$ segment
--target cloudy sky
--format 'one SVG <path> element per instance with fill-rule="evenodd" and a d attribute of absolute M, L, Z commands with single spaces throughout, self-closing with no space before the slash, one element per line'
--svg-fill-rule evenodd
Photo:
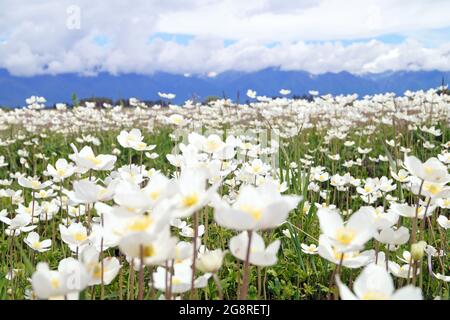
<path fill-rule="evenodd" d="M 381 72 L 389 70 L 450 70 L 450 1 L 444 0 L 161 0 L 0 0 L 0 67 L 16 75 L 56 74 L 70 72 L 91 75 L 104 71 L 116 74 L 133 72 L 147 74 L 157 71 L 163 71 L 186 74 L 207 74 L 211 76 L 227 70 L 255 71 L 268 67 L 279 67 L 284 70 L 303 70 L 315 73 L 347 71 L 355 73 Z"/>

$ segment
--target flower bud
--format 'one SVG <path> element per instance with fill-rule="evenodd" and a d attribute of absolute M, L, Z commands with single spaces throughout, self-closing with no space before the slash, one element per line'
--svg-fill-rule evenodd
<path fill-rule="evenodd" d="M 425 241 L 420 241 L 420 242 L 412 244 L 411 249 L 411 255 L 414 261 L 420 261 L 423 257 L 426 246 L 427 245 Z"/>
<path fill-rule="evenodd" d="M 197 268 L 201 271 L 205 273 L 216 273 L 220 268 L 223 262 L 223 258 L 226 252 L 221 250 L 222 249 L 217 249 L 215 250 L 206 252 L 201 255 L 197 260 Z"/>

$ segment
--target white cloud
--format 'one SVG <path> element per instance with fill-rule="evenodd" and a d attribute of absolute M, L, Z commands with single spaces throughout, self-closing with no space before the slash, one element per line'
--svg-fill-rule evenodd
<path fill-rule="evenodd" d="M 445 0 L 344 0 L 299 1 L 253 0 L 244 1 L 209 1 L 207 5 L 201 6 L 194 10 L 180 10 L 163 15 L 157 24 L 157 30 L 174 33 L 187 33 L 199 35 L 208 35 L 222 38 L 241 39 L 257 39 L 262 41 L 287 40 L 321 40 L 352 39 L 372 37 L 388 33 L 402 33 L 431 28 L 440 28 L 450 26 L 447 12 L 450 12 L 450 2 Z M 281 9 L 275 11 L 276 6 Z"/>
<path fill-rule="evenodd" d="M 286 70 L 303 70 L 315 73 L 347 71 L 356 73 L 392 70 L 426 70 L 433 69 L 450 70 L 450 43 L 447 32 L 434 33 L 429 29 L 449 27 L 450 23 L 446 12 L 450 12 L 450 1 L 442 0 L 377 0 L 347 0 L 343 1 L 331 0 L 280 1 L 274 0 L 197 0 L 189 1 L 167 0 L 137 0 L 130 2 L 115 0 L 101 1 L 77 0 L 1 0 L 3 10 L 0 14 L 0 68 L 6 68 L 16 75 L 30 75 L 48 73 L 76 72 L 90 74 L 100 71 L 115 73 L 133 72 L 146 74 L 158 70 L 179 73 L 195 73 L 214 74 L 229 70 L 253 71 L 268 67 L 279 67 Z M 344 45 L 334 40 L 370 38 L 387 34 L 399 34 L 411 39 L 399 44 L 388 44 L 377 41 L 368 41 Z M 193 35 L 193 40 L 186 44 L 149 38 L 157 32 Z M 79 5 L 81 15 L 80 30 L 71 30 L 66 27 L 68 16 L 66 10 L 71 5 Z M 425 47 L 423 43 L 427 39 L 433 39 L 432 46 Z M 230 45 L 224 46 L 224 39 L 237 40 Z M 99 37 L 106 42 L 101 45 L 94 43 Z M 268 48 L 267 43 L 279 43 Z M 309 44 L 308 40 L 323 41 Z"/>

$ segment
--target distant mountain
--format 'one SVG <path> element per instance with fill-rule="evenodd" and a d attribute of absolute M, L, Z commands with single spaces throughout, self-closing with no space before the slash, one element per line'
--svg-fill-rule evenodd
<path fill-rule="evenodd" d="M 114 100 L 133 97 L 143 100 L 155 100 L 159 99 L 157 92 L 176 93 L 175 102 L 179 103 L 194 98 L 202 100 L 208 96 L 226 97 L 236 100 L 239 91 L 241 101 L 247 100 L 246 93 L 248 89 L 256 90 L 258 95 L 277 96 L 280 89 L 290 89 L 294 95 L 304 95 L 310 90 L 317 90 L 322 94 L 346 94 L 357 93 L 361 95 L 389 92 L 400 94 L 407 90 L 415 90 L 435 88 L 441 84 L 443 76 L 447 82 L 450 78 L 450 72 L 430 71 L 402 72 L 388 72 L 377 74 L 356 75 L 346 72 L 315 75 L 302 71 L 284 71 L 274 68 L 270 68 L 250 73 L 231 71 L 220 74 L 215 77 L 194 76 L 187 76 L 158 72 L 151 75 L 128 74 L 114 75 L 103 73 L 90 77 L 75 74 L 45 75 L 29 77 L 12 76 L 5 69 L 0 69 L 0 106 L 16 107 L 25 105 L 25 99 L 32 95 L 44 96 L 47 100 L 49 105 L 59 102 L 70 103 L 71 96 L 74 92 L 79 99 L 93 97 L 106 97 Z"/>

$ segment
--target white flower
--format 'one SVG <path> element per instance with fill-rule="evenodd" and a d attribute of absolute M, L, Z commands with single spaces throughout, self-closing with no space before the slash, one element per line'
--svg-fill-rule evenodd
<path fill-rule="evenodd" d="M 74 150 L 74 154 L 69 155 L 69 158 L 76 163 L 77 166 L 84 172 L 91 169 L 96 171 L 107 170 L 112 170 L 117 159 L 115 155 L 100 154 L 96 156 L 95 155 L 91 147 L 87 146 L 83 147 L 79 153 L 75 145 L 71 144 L 72 149 Z"/>
<path fill-rule="evenodd" d="M 280 246 L 280 239 L 273 242 L 266 247 L 263 239 L 257 232 L 253 232 L 251 237 L 250 250 L 249 260 L 250 264 L 260 266 L 269 266 L 273 265 L 277 263 L 277 259 L 276 255 Z M 244 231 L 239 234 L 240 235 L 234 236 L 230 240 L 229 246 L 231 254 L 240 260 L 245 261 L 247 252 L 248 244 L 248 238 L 249 240 L 248 232 Z"/>
<path fill-rule="evenodd" d="M 262 175 L 266 173 L 270 168 L 269 166 L 265 164 L 259 159 L 255 159 L 250 163 L 245 163 L 244 167 L 246 172 L 247 172 L 253 175 Z"/>
<path fill-rule="evenodd" d="M 413 156 L 405 156 L 405 160 L 404 163 L 407 170 L 413 175 L 419 178 L 428 182 L 444 184 L 450 181 L 450 175 L 446 166 L 439 161 L 438 159 L 433 157 L 429 159 L 424 163 L 423 163 L 417 158 Z"/>
<path fill-rule="evenodd" d="M 378 233 L 375 234 L 375 238 L 380 242 L 386 244 L 397 245 L 401 245 L 406 243 L 409 239 L 409 229 L 406 228 L 402 226 L 397 230 L 392 229 L 394 228 L 388 227 L 383 229 Z"/>
<path fill-rule="evenodd" d="M 336 277 L 336 281 L 339 289 L 341 299 L 344 300 L 422 300 L 422 296 L 421 289 L 410 285 L 395 291 L 394 282 L 385 268 L 372 264 L 364 268 L 364 269 L 358 277 L 357 277 L 353 286 L 354 293 L 350 291 L 350 289 L 341 282 L 339 276 Z"/>
<path fill-rule="evenodd" d="M 224 256 L 225 256 L 226 252 L 227 251 L 222 251 L 221 249 L 217 249 L 212 251 L 207 251 L 199 255 L 198 259 L 197 260 L 197 268 L 201 271 L 205 273 L 215 273 L 219 270 L 222 265 Z"/>
<path fill-rule="evenodd" d="M 29 177 L 27 178 L 23 176 L 20 176 L 18 180 L 19 185 L 23 186 L 21 187 L 29 188 L 34 190 L 38 190 L 43 189 L 51 185 L 52 183 L 51 181 L 47 181 L 43 183 L 40 182 L 38 178 L 34 177 Z"/>
<path fill-rule="evenodd" d="M 106 196 L 108 190 L 102 187 L 91 181 L 87 180 L 82 180 L 73 182 L 73 191 L 67 192 L 67 193 L 71 200 L 77 203 L 81 203 L 85 204 L 89 203 L 93 203 L 100 200 Z"/>
<path fill-rule="evenodd" d="M 450 228 L 450 221 L 446 216 L 440 215 L 439 216 L 436 220 L 441 227 L 447 230 L 448 229 Z"/>
<path fill-rule="evenodd" d="M 394 276 L 402 278 L 412 278 L 413 276 L 413 267 L 409 264 L 404 264 L 400 266 L 400 265 L 394 262 L 390 262 L 389 265 L 389 270 Z M 417 267 L 416 275 L 420 274 L 420 269 L 418 268 Z"/>
<path fill-rule="evenodd" d="M 21 214 L 17 214 L 13 219 L 10 219 L 3 215 L 0 215 L 0 221 L 1 221 L 8 225 L 8 227 L 5 231 L 8 235 L 12 235 L 16 236 L 22 232 L 27 232 L 31 231 L 37 227 L 37 226 L 33 225 L 29 226 L 29 225 L 32 221 L 32 217 L 30 214 L 22 213 Z"/>
<path fill-rule="evenodd" d="M 177 239 L 171 236 L 169 228 L 165 226 L 160 233 L 137 232 L 131 233 L 127 235 L 120 240 L 119 247 L 122 252 L 129 257 L 137 259 L 143 258 L 146 265 L 154 265 L 159 264 L 174 257 L 176 242 L 177 244 Z"/>
<path fill-rule="evenodd" d="M 154 287 L 159 290 L 164 291 L 168 290 L 167 283 L 166 279 L 171 278 L 172 280 L 171 292 L 175 294 L 182 293 L 190 290 L 191 288 L 192 270 L 190 264 L 182 263 L 176 263 L 173 268 L 174 271 L 172 277 L 170 277 L 171 273 L 166 271 L 166 268 L 158 267 L 156 272 L 153 273 L 153 279 Z M 194 288 L 202 288 L 206 286 L 208 279 L 212 276 L 209 272 L 197 278 L 194 282 Z"/>
<path fill-rule="evenodd" d="M 95 247 L 91 246 L 86 246 L 81 253 L 81 260 L 85 267 L 89 276 L 88 285 L 94 285 L 101 284 L 103 278 L 103 282 L 106 286 L 111 283 L 118 273 L 121 267 L 119 260 L 115 257 L 107 257 L 100 261 L 99 260 L 99 253 Z"/>
<path fill-rule="evenodd" d="M 308 244 L 301 243 L 301 248 L 303 253 L 313 255 L 318 254 L 318 247 L 314 244 L 306 245 Z"/>
<path fill-rule="evenodd" d="M 75 169 L 72 164 L 69 164 L 66 159 L 58 159 L 55 164 L 55 168 L 53 165 L 49 164 L 47 166 L 47 170 L 48 174 L 52 176 L 56 181 L 59 181 L 69 177 L 75 172 Z"/>
<path fill-rule="evenodd" d="M 186 121 L 182 115 L 177 114 L 173 114 L 168 118 L 169 122 L 169 123 L 174 124 L 178 126 L 183 126 L 186 122 Z"/>
<path fill-rule="evenodd" d="M 194 236 L 194 229 L 188 226 L 186 226 L 181 229 L 180 235 L 186 237 L 193 238 Z M 197 229 L 198 237 L 200 237 L 204 234 L 205 230 L 205 226 L 203 225 L 199 225 Z"/>
<path fill-rule="evenodd" d="M 67 227 L 61 224 L 59 226 L 62 242 L 63 240 L 66 244 L 71 245 L 78 247 L 88 242 L 89 239 L 87 233 L 87 229 L 80 223 L 73 223 L 68 227 Z"/>
<path fill-rule="evenodd" d="M 374 225 L 376 229 L 382 229 L 390 227 L 398 222 L 399 216 L 396 212 L 392 211 L 393 210 L 384 211 L 384 208 L 381 206 L 376 208 L 369 206 L 365 206 L 367 207 L 361 207 L 360 210 L 363 210 L 368 213 L 368 215 L 372 218 L 373 222 Z"/>
<path fill-rule="evenodd" d="M 301 198 L 297 196 L 286 196 L 279 193 L 275 184 L 271 183 L 266 183 L 258 187 L 249 186 L 247 185 L 242 187 L 236 200 L 231 207 L 223 201 L 212 204 L 215 208 L 215 220 L 219 225 L 236 230 L 260 230 L 274 228 L 284 223 L 290 211 L 297 207 L 297 205 Z"/>
<path fill-rule="evenodd" d="M 327 236 L 335 247 L 342 251 L 353 251 L 360 250 L 366 242 L 374 236 L 375 229 L 371 219 L 365 210 L 359 210 L 353 214 L 345 224 L 344 223 L 340 214 L 334 210 L 324 208 L 320 208 L 317 213 L 319 218 L 321 231 Z"/>
<path fill-rule="evenodd" d="M 290 229 L 286 229 L 282 230 L 283 235 L 290 239 L 292 238 L 292 236 L 289 230 Z"/>
<path fill-rule="evenodd" d="M 390 211 L 401 216 L 409 218 L 414 218 L 416 215 L 416 207 L 410 206 L 407 204 L 392 203 L 389 210 Z M 435 207 L 431 206 L 429 206 L 428 211 L 426 207 L 422 205 L 418 207 L 417 211 L 417 215 L 419 219 L 423 219 L 425 215 L 425 211 L 427 216 L 431 216 Z"/>
<path fill-rule="evenodd" d="M 215 194 L 218 184 L 207 189 L 207 181 L 208 175 L 206 171 L 202 169 L 183 169 L 179 178 L 174 182 L 172 186 L 174 194 L 170 201 L 173 203 L 173 217 L 183 218 L 191 215 L 209 202 Z"/>
<path fill-rule="evenodd" d="M 38 233 L 34 232 L 30 232 L 24 240 L 24 241 L 29 247 L 35 251 L 42 252 L 44 252 L 50 250 L 51 242 L 50 238 L 42 241 L 38 240 L 40 238 Z"/>
<path fill-rule="evenodd" d="M 7 165 L 9 164 L 5 162 L 5 158 L 4 156 L 0 156 L 0 168 L 3 167 L 9 166 Z"/>
<path fill-rule="evenodd" d="M 133 129 L 128 132 L 126 130 L 122 130 L 118 136 L 117 135 L 117 139 L 120 145 L 125 148 L 132 148 L 137 144 L 141 143 L 144 137 L 142 135 L 140 130 L 138 129 Z"/>
<path fill-rule="evenodd" d="M 34 294 L 39 298 L 43 299 L 56 298 L 62 298 L 68 294 L 82 291 L 87 286 L 88 280 L 88 274 L 83 264 L 73 258 L 67 258 L 60 261 L 57 272 L 56 270 L 50 270 L 48 264 L 43 262 L 38 263 L 36 270 L 33 274 L 31 280 Z"/>
<path fill-rule="evenodd" d="M 349 268 L 359 268 L 368 264 L 375 259 L 375 250 L 368 250 L 360 253 L 359 251 L 347 252 L 344 253 L 339 251 L 333 247 L 329 239 L 325 235 L 321 235 L 319 238 L 318 254 L 323 258 L 337 265 L 342 264 L 342 266 Z"/>

